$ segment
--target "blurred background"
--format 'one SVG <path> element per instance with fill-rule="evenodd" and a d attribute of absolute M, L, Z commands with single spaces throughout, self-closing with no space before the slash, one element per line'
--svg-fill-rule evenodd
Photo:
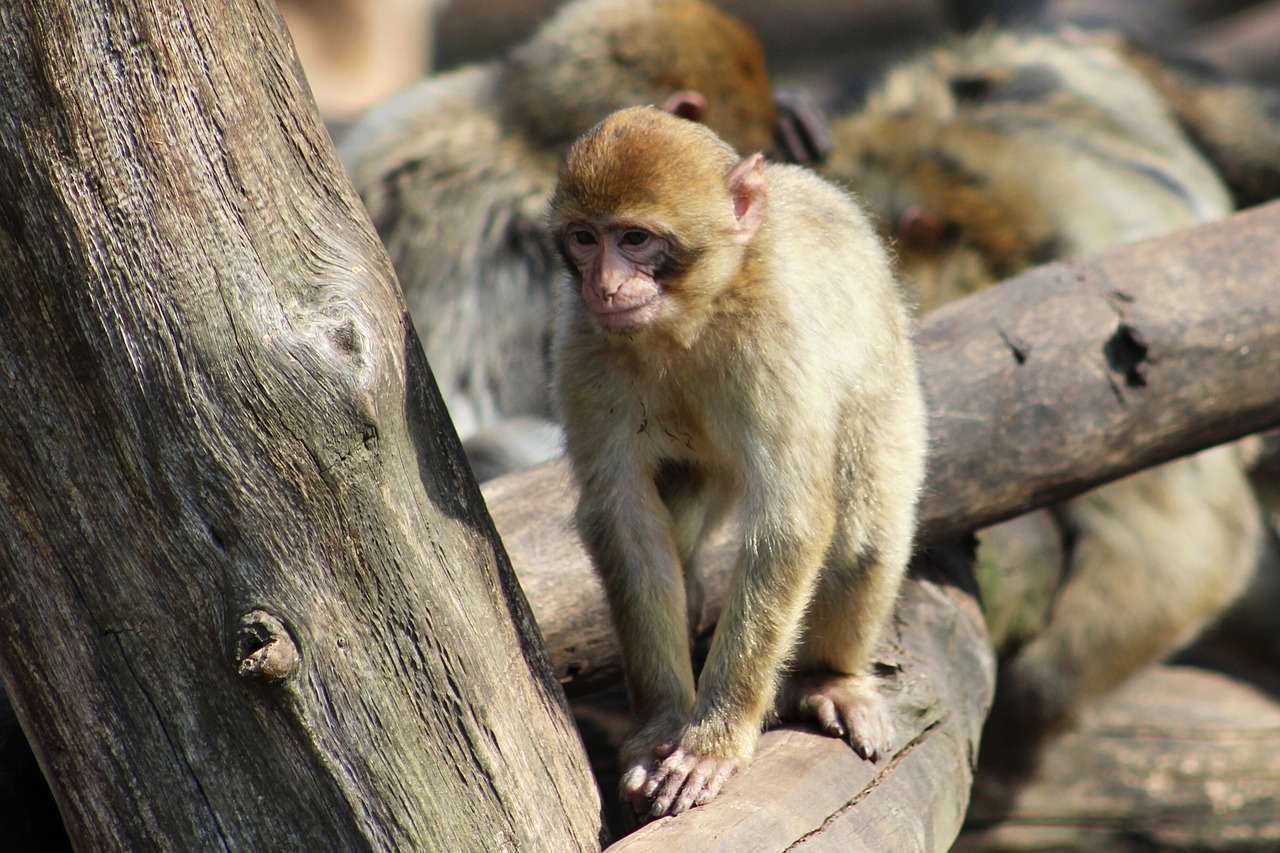
<path fill-rule="evenodd" d="M 953 32 L 971 30 L 987 21 L 1036 27 L 1068 22 L 1088 26 L 1108 25 L 1162 49 L 1203 59 L 1225 71 L 1280 82 L 1280 0 L 963 0 L 724 0 L 717 4 L 751 24 L 761 35 L 774 78 L 784 85 L 806 84 L 829 106 L 840 107 L 857 97 L 867 76 L 887 60 Z M 279 5 L 292 33 L 322 113 L 331 120 L 345 121 L 426 73 L 491 58 L 527 35 L 557 4 L 557 0 L 280 0 Z"/>

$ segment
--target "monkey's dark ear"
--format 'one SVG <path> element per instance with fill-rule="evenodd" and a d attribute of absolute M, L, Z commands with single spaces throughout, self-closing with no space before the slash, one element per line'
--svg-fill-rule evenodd
<path fill-rule="evenodd" d="M 678 117 L 693 121 L 700 121 L 705 113 L 707 105 L 706 98 L 694 90 L 683 90 L 673 94 L 661 105 L 662 109 Z"/>
<path fill-rule="evenodd" d="M 726 185 L 733 200 L 735 220 L 733 239 L 738 245 L 747 245 L 755 235 L 763 221 L 767 204 L 767 194 L 763 154 L 755 153 L 737 163 L 726 178 Z"/>

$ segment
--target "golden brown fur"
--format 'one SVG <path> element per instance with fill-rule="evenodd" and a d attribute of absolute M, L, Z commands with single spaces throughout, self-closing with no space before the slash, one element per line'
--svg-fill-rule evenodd
<path fill-rule="evenodd" d="M 988 33 L 946 46 L 892 71 L 860 112 L 834 123 L 829 175 L 853 187 L 895 245 L 903 272 L 917 288 L 925 311 L 1039 262 L 1080 255 L 1225 216 L 1232 209 L 1229 194 L 1217 174 L 1186 137 L 1169 105 L 1111 36 Z M 1037 741 L 1070 722 L 1081 709 L 1138 669 L 1185 644 L 1227 608 L 1250 580 L 1263 545 L 1259 511 L 1236 448 L 1228 445 L 1136 475 L 1055 507 L 1048 526 L 1042 513 L 981 532 L 980 562 L 989 569 L 985 606 L 1005 655 L 998 695 L 983 747 L 984 768 L 1022 773 Z M 989 581 L 1018 576 L 1040 578 L 1045 589 L 1031 591 Z M 1064 565 L 1036 565 L 1063 553 Z M 1038 613 L 1027 614 L 1029 599 L 1043 602 Z"/>
<path fill-rule="evenodd" d="M 909 555 L 924 454 L 924 414 L 914 369 L 908 319 L 883 251 L 863 215 L 845 194 L 803 169 L 742 158 L 707 129 L 647 108 L 618 112 L 586 136 L 570 154 L 553 202 L 553 230 L 574 272 L 560 296 L 555 349 L 555 385 L 577 485 L 579 529 L 607 590 L 635 715 L 634 730 L 623 748 L 623 795 L 637 817 L 677 812 L 712 797 L 725 778 L 749 760 L 766 714 L 776 705 L 785 717 L 808 716 L 867 756 L 885 754 L 893 728 L 869 670 Z M 697 689 L 690 663 L 684 590 L 706 531 L 735 509 L 743 524 L 743 544 L 733 583 Z M 639 293 L 658 298 L 649 322 L 621 332 L 602 326 L 595 260 L 615 236 L 632 234 L 643 248 L 618 248 L 635 253 Z M 776 681 L 789 660 L 789 677 Z"/>

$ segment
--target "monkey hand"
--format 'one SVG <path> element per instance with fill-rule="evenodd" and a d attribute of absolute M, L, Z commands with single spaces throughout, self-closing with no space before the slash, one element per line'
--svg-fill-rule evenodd
<path fill-rule="evenodd" d="M 873 762 L 893 749 L 894 726 L 887 704 L 879 690 L 874 676 L 830 673 L 808 673 L 791 676 L 779 696 L 777 713 L 781 719 L 815 722 L 824 733 L 846 740 L 859 756 Z"/>
<path fill-rule="evenodd" d="M 679 814 L 696 805 L 704 804 L 716 796 L 726 780 L 746 763 L 747 758 L 738 750 L 722 750 L 702 743 L 706 739 L 698 737 L 695 729 L 688 729 L 681 735 L 658 739 L 650 749 L 638 754 L 634 748 L 627 751 L 637 757 L 625 765 L 620 785 L 624 808 L 635 825 L 642 825 L 657 817 Z"/>

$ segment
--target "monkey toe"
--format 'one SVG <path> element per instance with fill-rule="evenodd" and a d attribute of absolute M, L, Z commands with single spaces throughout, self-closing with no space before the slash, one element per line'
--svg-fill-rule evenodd
<path fill-rule="evenodd" d="M 894 739 L 894 729 L 891 718 L 883 702 L 877 694 L 874 701 L 857 703 L 840 708 L 840 714 L 847 732 L 846 738 L 852 748 L 864 759 L 874 761 L 892 751 Z"/>
<path fill-rule="evenodd" d="M 793 683 L 787 693 L 783 716 L 815 722 L 825 734 L 846 740 L 860 757 L 874 761 L 893 750 L 894 728 L 889 710 L 872 677 L 829 674 L 803 676 Z"/>

